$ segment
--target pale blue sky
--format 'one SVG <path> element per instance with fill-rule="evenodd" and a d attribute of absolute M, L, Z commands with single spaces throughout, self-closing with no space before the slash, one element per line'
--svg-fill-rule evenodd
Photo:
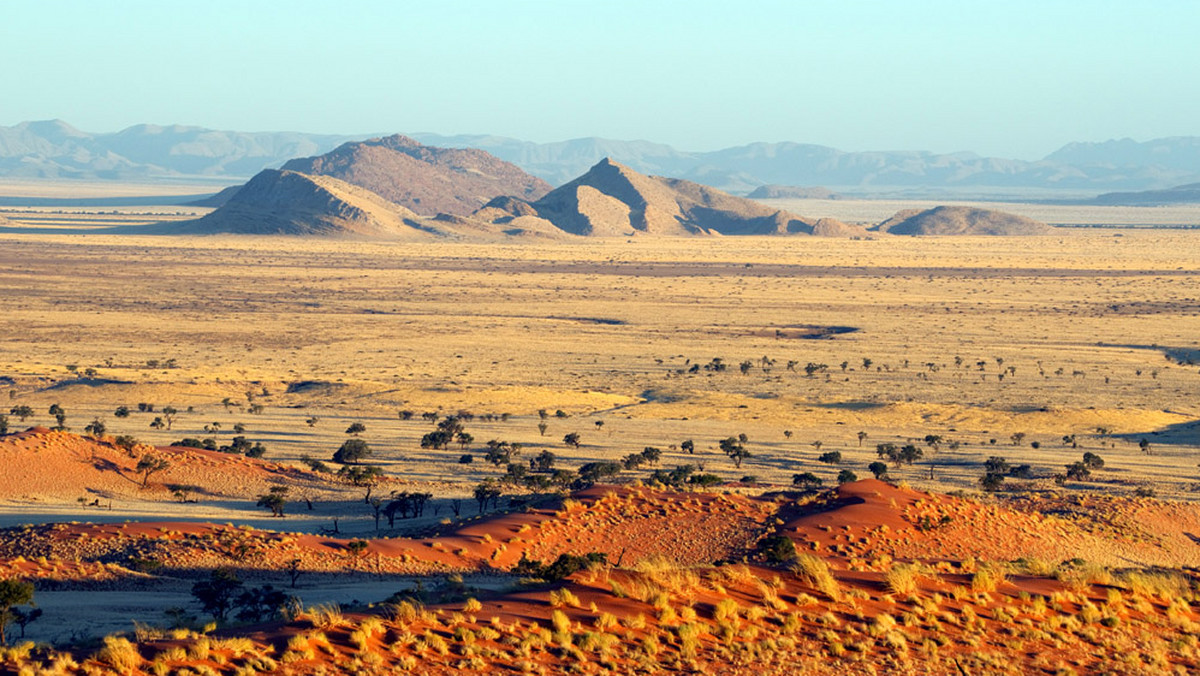
<path fill-rule="evenodd" d="M 967 150 L 1000 157 L 1037 158 L 1070 141 L 1200 134 L 1200 2 L 1167 0 L 1134 2 L 1045 0 L 881 2 L 845 0 L 774 2 L 481 1 L 373 2 L 204 0 L 79 2 L 0 0 L 0 126 L 32 119 L 61 118 L 87 131 L 113 131 L 140 122 L 192 124 L 224 129 L 347 133 L 390 132 L 489 133 L 545 142 L 587 136 L 658 141 L 697 151 L 757 141 L 799 141 L 855 150 L 926 149 L 941 152 Z"/>

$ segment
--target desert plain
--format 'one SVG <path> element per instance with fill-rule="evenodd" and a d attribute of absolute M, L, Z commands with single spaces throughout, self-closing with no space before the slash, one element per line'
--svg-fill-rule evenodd
<path fill-rule="evenodd" d="M 114 235 L 88 229 L 190 218 L 206 210 L 192 207 L 8 208 L 0 247 L 0 410 L 31 408 L 0 443 L 0 567 L 38 580 L 39 619 L 26 628 L 32 641 L 73 647 L 66 656 L 36 645 L 8 656 L 11 667 L 127 673 L 482 673 L 493 668 L 540 673 L 743 673 L 765 660 L 781 673 L 1185 672 L 1198 668 L 1196 570 L 1200 560 L 1200 230 L 1160 227 L 1200 225 L 1200 208 L 1143 209 L 1028 205 L 1039 219 L 1064 227 L 1042 237 L 630 237 L 552 241 L 397 243 L 279 237 Z M 285 590 L 293 557 L 302 572 L 294 592 L 308 609 L 282 624 L 222 625 L 210 638 L 189 590 L 218 567 Z M 488 440 L 520 444 L 518 467 L 550 450 L 556 468 L 573 469 L 657 449 L 652 458 L 573 496 L 502 480 L 512 471 L 484 459 Z M 364 440 L 384 478 L 373 495 L 430 492 L 423 517 L 380 521 L 360 485 L 309 469 L 352 437 Z M 555 587 L 521 586 L 520 562 L 597 552 L 608 558 Z M 870 223 L 896 203 L 785 201 L 794 212 Z M 262 459 L 172 446 L 189 437 L 227 444 L 237 435 L 266 447 Z M 779 533 L 795 541 L 802 563 L 774 569 L 763 558 L 762 541 Z M 457 416 L 472 439 L 433 450 L 420 442 L 446 416 Z M 134 459 L 111 441 L 124 434 L 170 465 L 142 481 Z M 685 465 L 721 483 L 667 487 L 651 475 Z M 887 444 L 921 451 L 915 462 L 887 462 L 886 483 L 868 479 Z M 980 483 L 991 457 L 1028 470 L 985 492 Z M 255 502 L 273 486 L 288 486 L 286 516 L 277 518 Z M 476 507 L 475 489 L 490 479 L 503 489 L 495 504 Z M 1066 473 L 1086 452 L 1103 458 L 1085 478 Z M 1162 587 L 1128 582 L 1127 570 L 1153 570 Z M 738 436 L 747 455 L 735 463 L 720 442 Z M 133 633 L 140 622 L 132 658 L 113 632 Z M 65 412 L 65 431 L 53 431 L 55 403 Z M 166 406 L 175 410 L 168 426 L 151 427 Z M 193 619 L 170 627 L 167 607 Z M 810 473 L 823 488 L 795 481 Z M 98 419 L 104 434 L 84 433 Z"/>

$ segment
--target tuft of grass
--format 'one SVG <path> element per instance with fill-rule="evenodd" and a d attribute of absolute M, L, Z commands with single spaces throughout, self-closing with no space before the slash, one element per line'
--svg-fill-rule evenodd
<path fill-rule="evenodd" d="M 568 607 L 566 606 L 577 608 L 581 606 L 581 602 L 575 594 L 565 587 L 560 589 L 552 590 L 549 594 L 551 606 L 557 608 Z"/>
<path fill-rule="evenodd" d="M 339 627 L 345 623 L 344 616 L 339 605 L 335 603 L 329 603 L 310 607 L 298 615 L 296 619 L 307 620 L 315 628 L 324 630 Z"/>
<path fill-rule="evenodd" d="M 801 578 L 805 579 L 819 591 L 835 601 L 841 601 L 841 593 L 839 585 L 823 559 L 811 554 L 800 554 L 791 565 L 792 570 Z"/>
<path fill-rule="evenodd" d="M 921 567 L 917 564 L 911 563 L 897 563 L 892 565 L 885 576 L 885 583 L 890 591 L 897 594 L 912 594 L 917 590 L 919 581 L 922 575 Z"/>
<path fill-rule="evenodd" d="M 971 578 L 971 591 L 986 593 L 995 591 L 1000 586 L 1006 582 L 1006 575 L 1004 571 L 996 565 L 979 566 Z"/>
<path fill-rule="evenodd" d="M 112 667 L 120 673 L 131 673 L 141 665 L 143 660 L 135 645 L 123 636 L 104 636 L 102 648 L 95 654 L 95 659 Z"/>

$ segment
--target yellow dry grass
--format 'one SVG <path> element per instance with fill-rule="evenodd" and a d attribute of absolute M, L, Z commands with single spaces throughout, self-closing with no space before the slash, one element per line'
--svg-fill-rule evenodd
<path fill-rule="evenodd" d="M 619 239 L 583 243 L 409 244 L 228 237 L 174 238 L 0 234 L 0 374 L 12 377 L 11 402 L 35 407 L 33 423 L 48 424 L 47 406 L 62 403 L 76 431 L 99 415 L 110 429 L 156 443 L 208 435 L 202 428 L 218 421 L 224 443 L 236 422 L 269 447 L 269 459 L 329 458 L 350 422 L 361 420 L 386 472 L 444 484 L 458 493 L 493 472 L 483 463 L 455 465 L 459 452 L 420 450 L 424 411 L 512 414 L 511 420 L 469 423 L 476 444 L 496 438 L 554 451 L 563 467 L 619 458 L 646 445 L 663 449 L 662 467 L 697 461 L 728 479 L 746 474 L 781 483 L 806 470 L 831 481 L 838 469 L 814 462 L 819 452 L 838 450 L 861 477 L 877 443 L 908 443 L 933 433 L 959 445 L 925 451 L 940 462 L 931 482 L 926 466 L 894 468 L 892 475 L 921 487 L 974 489 L 982 461 L 995 454 L 1049 473 L 1089 450 L 1104 456 L 1107 469 L 1096 474 L 1153 485 L 1160 496 L 1186 497 L 1195 444 L 1197 368 L 1172 361 L 1200 356 L 1193 319 L 1200 302 L 1200 234 L 1184 231 L 1064 231 L 1061 236 L 1026 238 L 886 238 L 864 241 L 807 238 Z M 170 431 L 149 429 L 150 416 L 112 417 L 115 407 L 142 402 L 186 408 Z M 716 447 L 720 438 L 746 433 L 752 457 L 736 469 Z M 800 339 L 804 326 L 851 327 L 857 330 L 818 340 Z M 69 383 L 68 364 L 118 382 Z M 1166 429 L 1149 457 L 1136 446 L 1140 436 Z M 723 373 L 702 368 L 718 356 L 729 366 Z M 539 408 L 550 411 L 544 436 L 537 430 Z M 560 442 L 571 431 L 582 435 L 579 449 Z M 684 439 L 695 440 L 695 456 L 678 450 Z M 1008 442 L 1014 432 L 1027 435 L 1020 447 Z M 1078 450 L 1060 440 L 1076 434 Z M 808 363 L 826 367 L 806 376 Z"/>

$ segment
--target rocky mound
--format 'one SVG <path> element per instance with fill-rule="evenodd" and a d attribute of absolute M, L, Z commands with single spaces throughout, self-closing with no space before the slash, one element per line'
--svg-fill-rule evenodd
<path fill-rule="evenodd" d="M 814 224 L 812 233 L 814 236 L 827 237 L 860 237 L 869 235 L 867 229 L 861 226 L 848 224 L 838 220 L 830 218 L 821 218 Z"/>
<path fill-rule="evenodd" d="M 844 199 L 842 195 L 820 186 L 762 185 L 748 194 L 746 198 L 755 199 L 816 199 L 837 200 Z"/>
<path fill-rule="evenodd" d="M 880 224 L 874 229 L 898 235 L 928 235 L 937 236 L 960 235 L 1016 236 L 1051 234 L 1054 230 L 1052 226 L 1022 216 L 999 211 L 959 206 L 940 206 L 913 214 L 901 212 Z"/>
<path fill-rule="evenodd" d="M 175 232 L 194 234 L 228 233 L 266 235 L 298 235 L 383 237 L 402 239 L 428 239 L 436 235 L 414 226 L 416 215 L 404 208 L 389 202 L 367 190 L 327 176 L 311 176 L 290 171 L 264 170 L 239 190 L 227 203 L 208 215 L 177 228 Z"/>
<path fill-rule="evenodd" d="M 497 196 L 514 195 L 527 200 L 536 200 L 550 191 L 551 186 L 544 181 L 528 174 L 516 166 L 478 149 L 453 149 L 425 146 L 408 137 L 394 135 L 360 142 L 347 143 L 324 155 L 291 160 L 282 166 L 284 170 L 316 175 L 330 176 L 367 189 L 420 215 L 431 216 L 441 213 L 463 216 L 469 215 Z"/>
<path fill-rule="evenodd" d="M 604 159 L 583 175 L 532 203 L 509 199 L 490 202 L 478 215 L 502 224 L 520 218 L 545 221 L 568 233 L 587 236 L 624 236 L 646 234 L 674 236 L 700 234 L 749 235 L 802 233 L 811 234 L 813 225 L 809 220 L 704 186 L 684 180 L 643 175 L 608 159 Z"/>

